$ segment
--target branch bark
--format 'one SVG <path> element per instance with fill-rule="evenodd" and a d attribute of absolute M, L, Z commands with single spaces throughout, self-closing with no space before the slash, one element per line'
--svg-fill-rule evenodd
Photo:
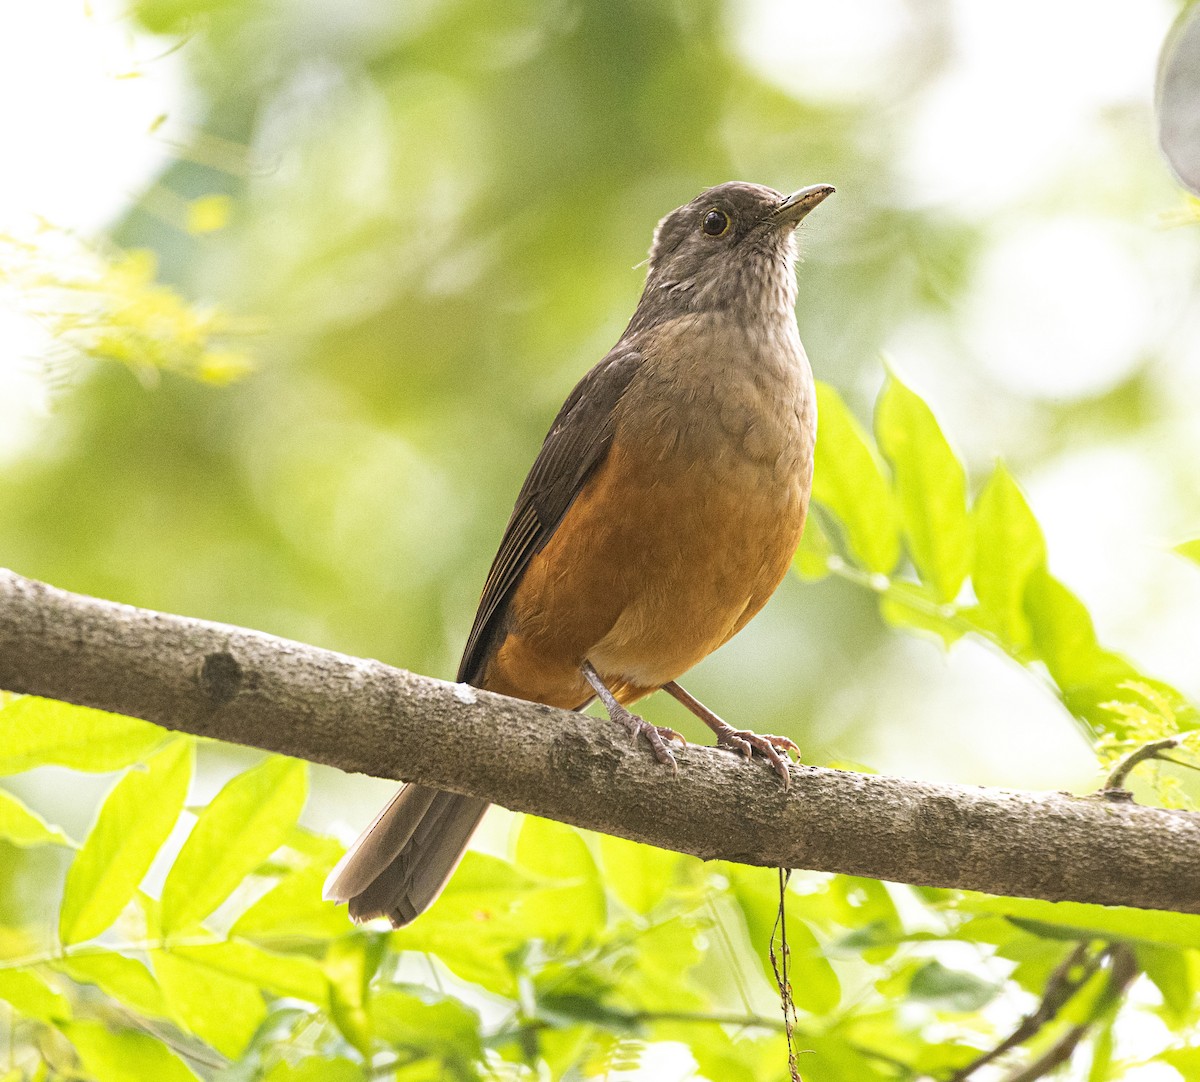
<path fill-rule="evenodd" d="M 380 777 L 408 780 L 486 798 L 504 806 L 696 856 L 759 865 L 839 872 L 904 882 L 1053 900 L 1070 900 L 1200 913 L 1200 815 L 1056 794 L 945 785 L 796 765 L 788 792 L 768 768 L 711 748 L 691 746 L 678 752 L 678 775 L 657 765 L 646 747 L 631 747 L 617 727 L 592 717 L 499 696 L 250 630 L 126 606 L 69 593 L 0 569 L 0 687 L 135 716 L 179 731 L 242 744 Z"/>

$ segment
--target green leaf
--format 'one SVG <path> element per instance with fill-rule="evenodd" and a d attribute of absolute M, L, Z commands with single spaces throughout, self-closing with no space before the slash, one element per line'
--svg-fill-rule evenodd
<path fill-rule="evenodd" d="M 976 594 L 1004 643 L 1011 648 L 1022 649 L 1030 643 L 1030 629 L 1024 606 L 1025 589 L 1031 573 L 1046 563 L 1046 549 L 1041 530 L 1023 494 L 1005 467 L 999 464 L 977 500 L 972 513 L 975 537 L 972 578 Z"/>
<path fill-rule="evenodd" d="M 51 988 L 42 977 L 29 969 L 0 969 L 0 1000 L 4 1000 L 23 1016 L 46 1022 L 52 1022 L 69 1019 L 72 1015 L 70 1004 L 66 997 Z"/>
<path fill-rule="evenodd" d="M 150 32 L 156 34 L 185 34 L 194 28 L 197 24 L 236 10 L 238 6 L 244 6 L 244 0 L 137 0 L 132 6 L 131 14 Z"/>
<path fill-rule="evenodd" d="M 799 1008 L 817 1014 L 826 1014 L 836 1008 L 841 996 L 839 979 L 803 915 L 805 899 L 789 889 L 785 895 L 788 948 L 790 952 L 790 977 L 795 1005 Z M 730 865 L 728 869 L 733 896 L 742 912 L 750 940 L 758 956 L 765 977 L 774 987 L 775 977 L 769 954 L 772 933 L 778 913 L 779 897 L 777 873 L 772 869 L 746 868 Z"/>
<path fill-rule="evenodd" d="M 916 631 L 936 640 L 948 648 L 968 631 L 953 605 L 939 603 L 931 594 L 928 587 L 907 581 L 893 581 L 879 598 L 880 613 L 890 626 Z"/>
<path fill-rule="evenodd" d="M 386 941 L 383 937 L 366 935 L 360 933 L 332 942 L 325 958 L 324 971 L 329 980 L 330 1000 L 330 1017 L 346 1040 L 370 1061 L 373 1041 L 373 1023 L 368 1007 L 370 996 L 370 983 L 383 956 Z"/>
<path fill-rule="evenodd" d="M 1200 1077 L 1200 1046 L 1163 1050 L 1156 1058 L 1176 1069 L 1184 1080 Z"/>
<path fill-rule="evenodd" d="M 879 880 L 839 873 L 830 880 L 831 897 L 834 904 L 834 912 L 840 922 L 849 927 L 854 927 L 873 924 L 882 924 L 896 934 L 902 934 L 902 927 L 896 906 L 885 884 Z"/>
<path fill-rule="evenodd" d="M 533 816 L 526 816 L 517 838 L 516 855 L 518 864 L 536 874 L 565 883 L 529 895 L 521 902 L 521 918 L 529 936 L 579 946 L 596 936 L 604 927 L 606 920 L 606 902 L 603 885 L 595 863 L 581 834 L 571 826 Z"/>
<path fill-rule="evenodd" d="M 461 1080 L 474 1080 L 480 1076 L 474 1066 L 483 1060 L 479 1014 L 454 999 L 433 995 L 423 990 L 403 991 L 393 990 L 376 995 L 371 1002 L 370 1011 L 376 1036 L 394 1050 L 434 1061 L 442 1068 L 434 1077 Z"/>
<path fill-rule="evenodd" d="M 1114 1077 L 1113 1070 L 1114 1037 L 1113 1027 L 1117 1013 L 1115 1008 L 1104 1013 L 1098 1025 L 1093 1027 L 1092 1048 L 1092 1060 L 1086 1082 L 1105 1082 Z"/>
<path fill-rule="evenodd" d="M 105 772 L 120 769 L 144 758 L 170 735 L 166 730 L 140 720 L 33 696 L 21 696 L 0 704 L 0 775 L 10 774 L 45 765 L 59 765 L 82 771 Z"/>
<path fill-rule="evenodd" d="M 937 601 L 950 602 L 957 597 L 971 564 L 971 531 L 966 505 L 966 480 L 963 467 L 945 438 L 930 408 L 892 374 L 879 398 L 876 411 L 876 433 L 881 450 L 892 466 L 908 550 L 922 580 L 932 586 Z"/>
<path fill-rule="evenodd" d="M 307 768 L 302 761 L 275 756 L 231 779 L 202 812 L 166 879 L 161 896 L 163 929 L 166 933 L 192 928 L 215 910 L 250 873 L 283 844 L 303 808 L 307 791 Z"/>
<path fill-rule="evenodd" d="M 0 839 L 21 847 L 30 847 L 48 844 L 70 846 L 74 844 L 59 827 L 50 825 L 15 796 L 0 789 Z"/>
<path fill-rule="evenodd" d="M 157 1040 L 145 1034 L 126 1031 L 113 1033 L 96 1021 L 75 1021 L 60 1027 L 76 1049 L 90 1082 L 180 1082 L 198 1082 L 197 1076 L 173 1053 Z"/>
<path fill-rule="evenodd" d="M 1031 925 L 1021 921 L 998 921 L 993 940 L 988 940 L 988 927 L 985 923 L 995 918 L 981 917 L 959 928 L 956 937 L 965 941 L 993 941 L 998 940 L 996 956 L 1017 963 L 1007 979 L 1032 995 L 1041 996 L 1053 974 L 1065 961 L 1079 941 L 1072 937 L 1038 935 L 1038 930 L 1045 930 L 1046 925 Z"/>
<path fill-rule="evenodd" d="M 366 1076 L 362 1067 L 350 1060 L 338 1057 L 330 1059 L 313 1056 L 293 1066 L 285 1062 L 278 1062 L 263 1078 L 263 1082 L 366 1082 Z"/>
<path fill-rule="evenodd" d="M 232 934 L 250 938 L 287 940 L 293 938 L 334 938 L 347 934 L 351 927 L 344 908 L 322 899 L 322 891 L 328 868 L 313 866 L 285 875 L 278 884 L 245 911 L 233 925 Z"/>
<path fill-rule="evenodd" d="M 914 973 L 909 986 L 909 995 L 930 1005 L 939 1010 L 957 1012 L 971 1012 L 979 1010 L 997 996 L 1002 986 L 965 971 L 949 969 L 935 960 L 927 963 Z"/>
<path fill-rule="evenodd" d="M 169 1012 L 159 986 L 147 967 L 141 962 L 112 951 L 80 953 L 55 963 L 56 967 L 76 982 L 94 984 L 107 995 L 141 1015 L 159 1018 L 167 1017 Z"/>
<path fill-rule="evenodd" d="M 225 976 L 249 982 L 277 996 L 298 998 L 322 1007 L 328 1004 L 328 981 L 318 962 L 302 954 L 286 954 L 264 950 L 251 944 L 229 940 L 203 944 L 175 945 L 169 951 L 175 957 Z"/>
<path fill-rule="evenodd" d="M 832 386 L 818 381 L 817 392 L 819 426 L 813 483 L 813 498 L 834 514 L 844 527 L 848 546 L 867 570 L 890 575 L 900 556 L 900 526 L 898 509 L 882 464 L 867 434 Z"/>
<path fill-rule="evenodd" d="M 1134 950 L 1140 967 L 1163 997 L 1163 1013 L 1173 1027 L 1179 1027 L 1189 1019 L 1194 999 L 1194 989 L 1191 970 L 1186 955 L 1179 950 L 1139 943 Z"/>
<path fill-rule="evenodd" d="M 392 948 L 433 953 L 457 976 L 502 996 L 514 996 L 518 993 L 511 957 L 526 948 L 530 937 L 523 916 L 523 902 L 547 889 L 544 882 L 501 858 L 469 850 L 442 895 L 421 919 L 391 934 Z"/>
<path fill-rule="evenodd" d="M 186 1029 L 229 1058 L 239 1059 L 267 1013 L 261 994 L 254 984 L 225 974 L 170 951 L 156 951 L 153 955 L 154 969 L 164 996 L 174 1018 Z"/>
<path fill-rule="evenodd" d="M 720 1026 L 685 1026 L 678 1023 L 656 1025 L 655 1037 L 660 1040 L 674 1040 L 686 1046 L 692 1054 L 702 1077 L 713 1082 L 762 1082 L 766 1079 L 781 1079 L 785 1076 L 779 1069 L 781 1063 L 786 1068 L 787 1054 L 783 1036 L 754 1040 L 745 1035 L 733 1036 Z M 816 1078 L 827 1079 L 831 1082 L 843 1082 L 843 1074 L 815 1076 L 810 1073 L 812 1056 L 803 1058 L 805 1079 Z M 799 1035 L 800 1048 L 809 1049 L 808 1035 Z M 871 1075 L 859 1076 L 865 1082 Z"/>
<path fill-rule="evenodd" d="M 1051 902 L 1032 899 L 1002 898 L 966 892 L 958 897 L 957 906 L 961 911 L 1004 916 L 1039 934 L 1057 934 L 1066 939 L 1104 938 L 1195 949 L 1200 948 L 1200 915 L 1194 915 L 1072 902 Z"/>
<path fill-rule="evenodd" d="M 703 927 L 694 919 L 678 916 L 657 923 L 638 933 L 633 944 L 635 950 L 630 968 L 622 973 L 619 988 L 621 1004 L 636 1010 L 655 1011 L 665 1002 L 670 1002 L 675 1010 L 700 1009 L 706 1002 L 693 988 L 685 976 L 703 959 L 697 940 Z M 581 1010 L 578 1004 L 573 1012 L 577 1018 L 588 1015 L 602 1022 L 607 998 L 601 986 L 592 997 L 594 1004 Z"/>
<path fill-rule="evenodd" d="M 1182 700 L 1179 694 L 1155 682 L 1148 681 L 1125 659 L 1099 645 L 1090 614 L 1077 596 L 1041 566 L 1030 575 L 1025 591 L 1024 608 L 1030 623 L 1033 650 L 1046 666 L 1071 711 L 1090 722 L 1095 729 L 1122 732 L 1124 725 L 1104 704 L 1121 697 L 1121 684 L 1140 680 L 1170 692 L 1173 700 Z"/>
<path fill-rule="evenodd" d="M 793 564 L 797 573 L 806 581 L 813 582 L 821 580 L 830 572 L 830 558 L 835 555 L 833 547 L 816 513 L 810 512 L 806 522 L 800 544 L 796 552 Z"/>
<path fill-rule="evenodd" d="M 186 799 L 192 768 L 192 741 L 178 738 L 146 762 L 145 766 L 130 768 L 108 795 L 92 828 L 68 870 L 59 919 L 59 935 L 63 944 L 82 942 L 99 934 L 109 927 L 132 898 L 156 854 L 175 825 Z"/>
<path fill-rule="evenodd" d="M 1173 550 L 1187 559 L 1200 566 L 1200 538 L 1195 538 L 1181 543 L 1175 546 Z"/>
<path fill-rule="evenodd" d="M 903 936 L 904 930 L 897 909 L 885 884 L 877 880 L 849 875 L 835 875 L 830 882 L 830 895 L 836 919 L 861 937 L 862 947 L 858 948 L 867 962 L 878 963 L 894 955 L 899 937 Z"/>
<path fill-rule="evenodd" d="M 798 1035 L 799 1065 L 806 1082 L 819 1080 L 831 1082 L 891 1082 L 898 1077 L 893 1068 L 883 1066 L 878 1059 L 873 1060 L 865 1056 L 839 1034 L 823 1035 L 806 1033 Z M 893 1051 L 890 1047 L 882 1052 L 886 1056 Z M 785 1075 L 776 1075 L 781 1082 Z"/>
<path fill-rule="evenodd" d="M 648 913 L 665 897 L 671 887 L 675 871 L 681 859 L 677 853 L 603 834 L 600 838 L 600 850 L 605 872 L 604 880 L 624 904 L 637 913 Z"/>

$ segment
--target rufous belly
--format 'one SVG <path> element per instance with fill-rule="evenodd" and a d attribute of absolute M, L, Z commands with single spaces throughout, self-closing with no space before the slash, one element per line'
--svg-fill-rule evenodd
<path fill-rule="evenodd" d="M 607 459 L 588 482 L 543 550 L 532 560 L 511 600 L 506 634 L 482 680 L 487 689 L 572 709 L 590 700 L 592 693 L 579 671 L 584 658 L 589 660 L 620 701 L 630 702 L 677 678 L 736 633 L 764 604 L 788 570 L 803 527 L 811 472 L 811 445 L 794 453 L 794 469 L 779 471 L 777 457 L 756 459 L 720 444 L 702 456 L 670 455 L 663 458 L 652 441 L 642 443 L 619 431 Z"/>

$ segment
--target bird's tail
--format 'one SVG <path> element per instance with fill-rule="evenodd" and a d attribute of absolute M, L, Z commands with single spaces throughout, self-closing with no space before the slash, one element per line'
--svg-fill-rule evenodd
<path fill-rule="evenodd" d="M 475 829 L 489 805 L 481 799 L 410 784 L 403 787 L 360 836 L 329 875 L 323 891 L 325 899 L 348 904 L 351 918 L 359 922 L 383 915 L 397 928 L 409 923 L 429 907 L 439 895 L 462 856 Z"/>

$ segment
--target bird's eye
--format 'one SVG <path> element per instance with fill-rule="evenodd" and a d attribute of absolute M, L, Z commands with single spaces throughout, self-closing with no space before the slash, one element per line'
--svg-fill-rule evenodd
<path fill-rule="evenodd" d="M 730 226 L 730 217 L 724 212 L 715 208 L 710 210 L 705 214 L 702 224 L 702 229 L 705 234 L 714 237 L 719 237 L 726 233 Z"/>

